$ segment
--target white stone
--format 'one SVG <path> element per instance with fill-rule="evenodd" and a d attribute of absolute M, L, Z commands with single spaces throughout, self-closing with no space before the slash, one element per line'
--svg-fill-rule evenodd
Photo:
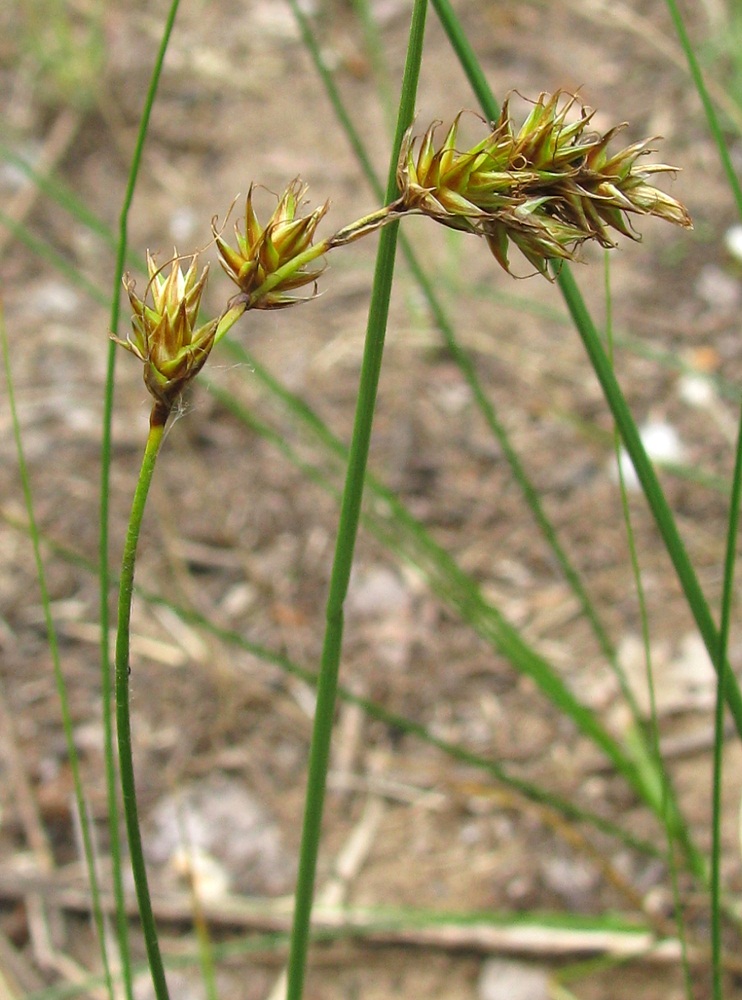
<path fill-rule="evenodd" d="M 404 612 L 409 608 L 410 596 L 402 582 L 394 571 L 383 566 L 372 566 L 353 573 L 348 596 L 348 610 L 358 615 L 371 617 L 382 616 L 392 613 Z"/>
<path fill-rule="evenodd" d="M 729 253 L 735 260 L 742 261 L 742 225 L 736 224 L 728 228 L 724 236 L 724 241 L 726 248 Z"/>
<path fill-rule="evenodd" d="M 640 430 L 640 436 L 648 457 L 653 462 L 681 463 L 685 456 L 685 450 L 677 432 L 672 425 L 662 420 L 653 420 L 647 422 Z M 622 447 L 620 453 L 619 462 L 626 489 L 632 491 L 639 491 L 640 485 L 638 477 L 626 450 Z M 614 476 L 617 476 L 614 465 Z"/>
<path fill-rule="evenodd" d="M 482 968 L 478 985 L 478 1000 L 549 1000 L 548 974 L 543 968 L 523 962 L 501 959 L 490 959 L 485 962 Z"/>

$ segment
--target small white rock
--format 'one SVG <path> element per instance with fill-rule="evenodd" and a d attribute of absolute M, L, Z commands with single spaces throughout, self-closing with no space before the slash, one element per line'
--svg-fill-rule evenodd
<path fill-rule="evenodd" d="M 707 650 L 701 636 L 694 632 L 685 634 L 681 639 L 678 654 L 673 664 L 673 675 L 690 695 L 714 691 L 716 684 L 716 675 Z"/>
<path fill-rule="evenodd" d="M 61 281 L 49 280 L 36 287 L 29 299 L 30 308 L 34 313 L 43 314 L 47 319 L 52 318 L 63 319 L 78 315 L 80 308 L 80 296 L 73 288 Z"/>
<path fill-rule="evenodd" d="M 223 868 L 225 878 L 237 891 L 275 895 L 288 891 L 292 880 L 292 860 L 285 855 L 278 827 L 258 800 L 237 780 L 221 775 L 195 782 L 160 800 L 150 815 L 148 836 L 145 842 L 149 861 L 176 875 L 184 856 L 202 857 L 204 871 L 212 861 Z M 218 877 L 212 863 L 209 874 L 215 885 Z"/>
<path fill-rule="evenodd" d="M 739 304 L 741 292 L 740 284 L 736 277 L 714 264 L 708 264 L 702 268 L 696 281 L 696 293 L 711 309 L 718 310 L 732 309 Z"/>
<path fill-rule="evenodd" d="M 353 573 L 348 596 L 348 610 L 360 616 L 369 617 L 384 616 L 390 614 L 404 612 L 410 607 L 410 595 L 400 579 L 393 571 L 383 566 L 372 566 Z"/>
<path fill-rule="evenodd" d="M 724 243 L 729 254 L 737 261 L 742 261 L 742 225 L 736 224 L 728 228 L 724 236 Z"/>
<path fill-rule="evenodd" d="M 678 434 L 674 427 L 665 421 L 659 420 L 654 420 L 646 423 L 640 430 L 640 437 L 649 458 L 655 462 L 664 462 L 679 463 L 684 460 L 685 450 Z M 636 491 L 640 489 L 639 480 L 627 452 L 622 446 L 619 460 L 621 470 L 627 490 Z M 614 478 L 617 475 L 614 467 Z"/>
<path fill-rule="evenodd" d="M 171 237 L 175 242 L 176 246 L 190 242 L 196 233 L 199 222 L 199 218 L 192 208 L 184 206 L 176 209 L 171 215 L 169 221 L 169 232 Z"/>
<path fill-rule="evenodd" d="M 168 969 L 167 974 L 167 980 L 170 996 L 174 996 L 181 1000 L 206 1000 L 206 992 L 203 979 L 196 970 L 178 970 Z M 156 1000 L 150 972 L 145 972 L 135 978 L 133 986 L 134 1000 Z"/>
<path fill-rule="evenodd" d="M 221 863 L 202 849 L 179 846 L 170 857 L 169 866 L 175 876 L 188 886 L 192 886 L 197 898 L 204 901 L 214 901 L 220 899 L 230 891 L 231 881 L 229 874 Z"/>
<path fill-rule="evenodd" d="M 548 973 L 542 968 L 522 962 L 502 959 L 489 959 L 483 965 L 478 985 L 478 1000 L 549 1000 Z"/>
<path fill-rule="evenodd" d="M 598 872 L 590 864 L 580 859 L 572 859 L 555 855 L 544 857 L 540 863 L 541 875 L 546 886 L 557 895 L 572 908 L 579 908 L 597 885 L 599 880 Z"/>
<path fill-rule="evenodd" d="M 693 373 L 685 373 L 679 379 L 677 385 L 678 394 L 685 403 L 700 409 L 707 409 L 716 403 L 717 397 L 716 391 L 712 381 L 708 377 Z"/>

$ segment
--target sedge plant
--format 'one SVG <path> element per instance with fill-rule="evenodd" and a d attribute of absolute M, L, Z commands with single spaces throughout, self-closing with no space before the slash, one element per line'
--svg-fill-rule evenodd
<path fill-rule="evenodd" d="M 623 125 L 601 134 L 590 129 L 592 114 L 573 95 L 541 94 L 520 128 L 512 121 L 507 100 L 485 136 L 468 149 L 459 149 L 460 115 L 437 144 L 437 122 L 416 139 L 408 127 L 412 114 L 411 99 L 402 107 L 386 205 L 319 240 L 316 233 L 329 208 L 328 202 L 302 215 L 306 186 L 297 178 L 286 187 L 267 223 L 261 223 L 255 205 L 255 186 L 249 187 L 242 224 L 235 226 L 235 243 L 229 242 L 214 220 L 212 231 L 221 266 L 237 289 L 218 317 L 204 321 L 200 314 L 209 267 L 199 271 L 198 254 L 177 255 L 161 267 L 153 255 L 147 254 L 148 282 L 141 297 L 131 276 L 123 278 L 133 316 L 128 339 L 112 338 L 142 362 L 144 382 L 152 398 L 149 429 L 125 542 L 120 582 L 115 671 L 116 718 L 121 789 L 130 854 L 148 959 L 158 1000 L 169 996 L 149 893 L 137 807 L 129 700 L 131 609 L 138 542 L 149 489 L 168 422 L 184 391 L 205 365 L 212 350 L 250 309 L 280 310 L 312 298 L 323 270 L 323 256 L 394 223 L 382 237 L 339 526 L 327 608 L 327 620 L 310 757 L 309 782 L 301 848 L 288 987 L 288 1000 L 301 1000 L 331 732 L 343 635 L 343 611 L 357 531 L 383 346 L 383 334 L 393 267 L 396 224 L 407 215 L 422 215 L 439 224 L 481 238 L 498 264 L 512 274 L 511 250 L 516 247 L 532 270 L 550 280 L 564 262 L 574 260 L 586 241 L 613 248 L 617 235 L 637 239 L 631 218 L 650 215 L 689 229 L 692 223 L 682 204 L 653 185 L 651 176 L 675 170 L 673 166 L 645 161 L 653 140 L 636 143 L 614 153 L 608 147 Z M 405 93 L 413 96 L 424 22 L 424 4 L 413 19 L 411 48 L 419 51 L 411 61 Z M 642 784 L 639 772 L 616 754 L 615 760 L 632 784 Z M 703 865 L 688 842 L 684 844 L 697 874 Z M 670 819 L 677 833 L 683 828 L 678 818 Z M 590 721 L 573 706 L 575 717 Z M 308 296 L 297 291 L 312 287 Z"/>

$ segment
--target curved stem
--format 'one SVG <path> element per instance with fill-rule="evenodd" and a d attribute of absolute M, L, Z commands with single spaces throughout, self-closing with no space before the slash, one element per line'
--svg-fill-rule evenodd
<path fill-rule="evenodd" d="M 147 956 L 157 1000 L 170 1000 L 157 935 L 146 873 L 138 815 L 133 763 L 129 698 L 129 677 L 130 621 L 137 546 L 147 497 L 161 443 L 168 414 L 162 405 L 155 404 L 150 419 L 150 428 L 133 502 L 125 541 L 119 590 L 118 623 L 115 662 L 115 685 L 117 730 L 120 776 L 123 804 L 131 862 Z"/>
<path fill-rule="evenodd" d="M 109 630 L 109 509 L 115 362 L 116 350 L 114 343 L 110 341 L 107 360 L 102 428 L 99 539 L 100 630 L 101 693 L 103 706 L 104 748 L 108 818 L 111 841 L 110 847 L 115 908 L 116 935 L 119 947 L 125 999 L 133 1000 L 132 968 L 124 894 L 119 836 L 119 815 L 116 794 L 116 778 L 113 743 L 111 668 L 108 642 Z M 109 329 L 115 334 L 118 330 L 122 281 L 128 245 L 128 227 L 129 215 L 135 192 L 150 120 L 162 73 L 162 69 L 181 0 L 171 0 L 141 116 L 120 215 Z"/>

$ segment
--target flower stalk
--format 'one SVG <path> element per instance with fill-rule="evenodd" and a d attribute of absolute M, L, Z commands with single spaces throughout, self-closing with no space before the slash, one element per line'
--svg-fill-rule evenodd
<path fill-rule="evenodd" d="M 129 702 L 129 636 L 136 552 L 146 500 L 169 416 L 180 395 L 205 365 L 212 350 L 248 309 L 283 309 L 315 297 L 324 266 L 319 258 L 410 214 L 425 215 L 442 225 L 483 238 L 498 263 L 511 275 L 509 252 L 513 244 L 538 272 L 551 279 L 550 266 L 576 258 L 577 250 L 588 241 L 615 248 L 615 233 L 636 240 L 640 238 L 630 223 L 633 216 L 654 216 L 688 229 L 693 227 L 685 207 L 650 183 L 651 176 L 676 170 L 667 164 L 643 164 L 652 140 L 635 143 L 612 155 L 606 149 L 623 124 L 602 134 L 588 130 L 593 114 L 570 96 L 541 94 L 519 130 L 514 129 L 506 100 L 488 135 L 469 149 L 457 149 L 461 114 L 453 121 L 441 145 L 436 147 L 436 122 L 418 140 L 408 131 L 402 140 L 395 172 L 398 197 L 391 181 L 387 204 L 315 243 L 317 229 L 328 210 L 328 201 L 302 216 L 300 210 L 307 187 L 297 177 L 286 188 L 265 225 L 260 223 L 253 201 L 254 186 L 248 189 L 242 226 L 235 225 L 235 246 L 227 242 L 212 220 L 213 237 L 222 268 L 238 289 L 217 318 L 198 324 L 209 266 L 198 275 L 196 253 L 184 272 L 175 253 L 167 276 L 148 252 L 148 285 L 141 299 L 130 275 L 123 279 L 132 309 L 132 329 L 126 341 L 112 338 L 142 362 L 144 381 L 153 399 L 149 432 L 126 537 L 120 586 L 115 681 L 121 783 L 128 838 L 143 930 L 157 999 L 167 1000 L 168 995 L 148 888 L 138 817 L 132 754 Z M 310 770 L 315 795 L 305 814 L 288 988 L 290 1000 L 301 998 L 333 711 L 342 643 L 343 609 L 352 559 L 382 351 L 389 287 L 393 267 L 395 230 L 382 239 L 366 354 L 329 599 Z M 311 285 L 310 295 L 295 294 Z"/>
<path fill-rule="evenodd" d="M 136 555 L 143 515 L 157 457 L 163 438 L 167 415 L 163 404 L 159 401 L 154 404 L 150 420 L 150 430 L 135 492 L 125 542 L 119 590 L 114 686 L 115 690 L 118 754 L 123 806 L 131 864 L 147 957 L 157 1000 L 168 1000 L 169 996 L 150 897 L 139 822 L 132 749 L 129 691 L 130 653 L 130 625 Z"/>
<path fill-rule="evenodd" d="M 129 691 L 131 611 L 137 550 L 146 501 L 170 412 L 185 387 L 202 368 L 218 336 L 223 336 L 242 314 L 244 307 L 239 305 L 227 309 L 220 319 L 198 326 L 197 318 L 208 275 L 207 267 L 197 279 L 195 255 L 186 273 L 182 271 L 176 253 L 168 276 L 164 277 L 154 258 L 148 254 L 149 284 L 153 301 L 152 306 L 136 295 L 134 281 L 126 275 L 125 283 L 132 308 L 132 331 L 126 341 L 113 339 L 143 362 L 145 383 L 153 399 L 148 437 L 134 497 L 125 541 L 119 590 L 114 686 L 116 709 L 118 754 L 123 806 L 131 864 L 148 961 L 157 1000 L 168 1000 L 169 996 L 151 902 L 138 813 L 132 746 Z"/>

